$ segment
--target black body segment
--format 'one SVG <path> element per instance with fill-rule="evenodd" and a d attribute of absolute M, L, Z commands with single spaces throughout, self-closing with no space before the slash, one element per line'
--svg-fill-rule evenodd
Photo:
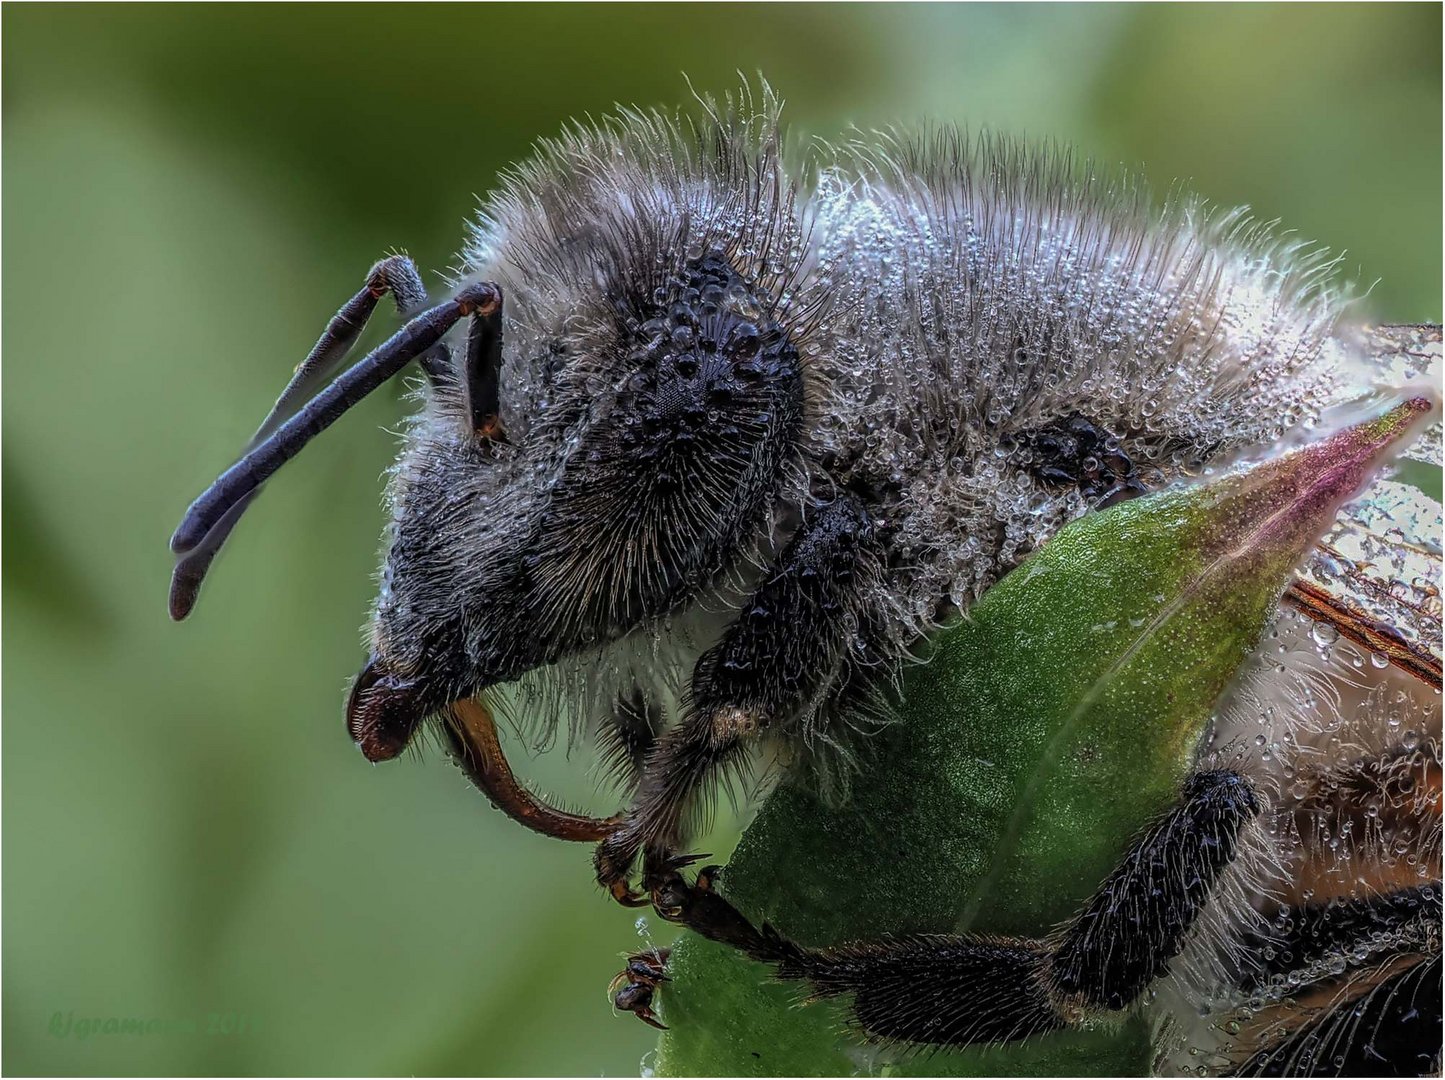
<path fill-rule="evenodd" d="M 1438 953 L 1384 979 L 1360 997 L 1347 997 L 1312 1021 L 1248 1060 L 1235 1074 L 1241 1076 L 1405 1077 L 1439 1075 L 1442 1041 L 1442 964 Z"/>
<path fill-rule="evenodd" d="M 489 581 L 485 606 L 394 628 L 397 636 L 426 643 L 419 666 L 447 700 L 479 692 L 586 649 L 602 646 L 676 610 L 726 573 L 763 536 L 788 463 L 795 459 L 804 405 L 800 358 L 781 326 L 766 319 L 765 306 L 720 258 L 708 257 L 637 311 L 625 297 L 617 301 L 630 312 L 616 328 L 615 346 L 627 354 L 629 375 L 549 421 L 569 433 L 545 464 L 548 481 L 503 547 L 468 552 L 475 576 Z M 486 471 L 492 442 L 503 438 L 498 410 L 496 371 L 501 330 L 490 310 L 479 310 L 470 328 L 465 373 L 469 419 L 478 438 L 437 474 L 456 468 Z M 406 576 L 398 567 L 455 565 L 457 554 L 436 526 L 458 510 L 453 490 L 431 485 L 431 475 L 410 485 L 408 512 L 393 525 L 386 575 Z M 721 295 L 757 314 L 742 315 L 716 302 Z"/>
<path fill-rule="evenodd" d="M 1234 858 L 1240 829 L 1259 812 L 1260 804 L 1245 780 L 1233 771 L 1221 770 L 1193 774 L 1186 782 L 1180 803 L 1157 821 L 1129 851 L 1069 927 L 1050 962 L 1052 978 L 1060 994 L 1079 997 L 1086 1005 L 1108 1009 L 1121 1009 L 1136 998 L 1149 983 L 1158 978 L 1181 949 L 1188 932 L 1208 898 L 1219 875 Z"/>
<path fill-rule="evenodd" d="M 1288 929 L 1283 934 L 1253 935 L 1243 943 L 1244 952 L 1259 959 L 1259 967 L 1250 973 L 1260 981 L 1307 968 L 1334 954 L 1361 954 L 1372 961 L 1378 961 L 1380 948 L 1369 949 L 1369 941 L 1424 950 L 1433 935 L 1438 936 L 1442 913 L 1440 882 L 1435 882 L 1386 894 L 1291 908 L 1280 920 Z"/>

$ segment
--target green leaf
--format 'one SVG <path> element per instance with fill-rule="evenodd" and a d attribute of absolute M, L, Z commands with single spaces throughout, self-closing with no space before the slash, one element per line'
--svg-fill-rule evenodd
<path fill-rule="evenodd" d="M 1173 801 L 1218 696 L 1257 642 L 1297 562 L 1388 452 L 1431 407 L 1421 398 L 1292 454 L 1203 486 L 1149 496 L 1087 517 L 1065 529 L 981 599 L 965 619 L 939 636 L 931 662 L 909 672 L 899 722 L 882 733 L 846 807 L 830 809 L 801 786 L 782 786 L 764 805 L 722 877 L 722 890 L 744 912 L 811 946 L 877 938 L 888 933 L 962 931 L 1040 936 L 1072 914 L 1119 859 L 1136 831 Z M 826 1001 L 799 1008 L 800 988 L 770 982 L 768 968 L 689 935 L 672 954 L 659 1065 L 662 1074 L 842 1075 L 884 1067 L 898 1075 L 1146 1073 L 1151 1053 L 1142 1019 L 1032 1040 L 1023 1046 L 891 1057 L 846 1031 L 846 1006 Z"/>

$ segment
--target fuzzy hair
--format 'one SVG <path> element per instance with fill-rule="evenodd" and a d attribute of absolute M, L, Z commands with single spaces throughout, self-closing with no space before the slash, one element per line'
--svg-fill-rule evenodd
<path fill-rule="evenodd" d="M 705 253 L 722 251 L 770 317 L 786 328 L 805 365 L 804 433 L 765 521 L 681 610 L 636 627 L 624 640 L 562 657 L 514 684 L 515 715 L 532 714 L 544 744 L 560 716 L 581 732 L 635 679 L 665 702 L 682 703 L 693 659 L 715 640 L 791 531 L 836 490 L 866 491 L 888 538 L 882 560 L 849 610 L 851 641 L 822 689 L 787 728 L 803 756 L 847 757 L 851 718 L 863 729 L 887 711 L 877 703 L 918 642 L 1089 505 L 1078 491 L 1042 485 L 1017 450 L 1016 436 L 1078 412 L 1114 434 L 1155 485 L 1165 485 L 1245 448 L 1268 446 L 1319 419 L 1358 382 L 1337 323 L 1346 300 L 1325 258 L 1238 213 L 1220 214 L 1179 195 L 1157 209 L 1138 180 L 1076 160 L 1069 151 L 940 129 L 922 135 L 860 134 L 844 145 L 803 147 L 788 158 L 779 101 L 767 87 L 685 114 L 628 109 L 540 143 L 535 158 L 506 174 L 472 229 L 455 282 L 498 281 L 507 296 L 500 415 L 511 442 L 483 456 L 475 447 L 461 393 L 435 386 L 409 429 L 390 487 L 391 539 L 424 527 L 405 563 L 387 563 L 371 641 L 403 670 L 419 662 L 423 632 L 445 617 L 466 649 L 501 582 L 479 566 L 475 553 L 508 548 L 535 521 L 587 422 L 605 410 L 631 372 L 625 329 L 653 316 L 670 280 Z M 605 568 L 589 566 L 572 584 L 582 592 L 610 588 Z"/>

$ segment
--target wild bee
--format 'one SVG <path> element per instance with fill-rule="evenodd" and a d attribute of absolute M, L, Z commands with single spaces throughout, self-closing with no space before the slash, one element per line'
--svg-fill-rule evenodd
<path fill-rule="evenodd" d="M 611 120 L 573 126 L 503 178 L 473 226 L 445 300 L 430 306 L 417 269 L 402 255 L 381 260 L 328 326 L 242 457 L 193 503 L 173 536 L 172 616 L 189 613 L 211 560 L 266 480 L 352 405 L 416 359 L 426 378 L 389 485 L 385 560 L 369 631 L 370 653 L 345 706 L 349 732 L 371 762 L 397 757 L 431 717 L 458 762 L 499 808 L 548 835 L 596 842 L 596 878 L 619 901 L 677 913 L 678 868 L 708 793 L 766 740 L 813 768 L 821 785 L 842 792 L 854 751 L 888 712 L 887 698 L 912 650 L 1060 527 L 1091 510 L 1308 430 L 1370 386 L 1329 260 L 1238 214 L 1217 214 L 1182 196 L 1157 209 L 1139 182 L 1074 160 L 1069 152 L 941 129 L 919 136 L 886 133 L 795 153 L 786 150 L 778 99 L 767 88 L 682 114 L 623 109 Z M 608 820 L 561 813 L 536 799 L 510 775 L 490 714 L 504 687 L 522 724 L 597 732 L 633 788 L 630 805 Z M 389 340 L 328 383 L 381 297 L 391 292 L 407 321 Z M 1242 814 L 1254 796 L 1233 785 L 1208 795 Z"/>

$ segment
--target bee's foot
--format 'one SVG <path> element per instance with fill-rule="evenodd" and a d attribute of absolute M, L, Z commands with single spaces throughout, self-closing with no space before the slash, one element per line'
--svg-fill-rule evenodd
<path fill-rule="evenodd" d="M 652 859 L 645 883 L 658 916 L 681 925 L 704 937 L 731 945 L 755 956 L 761 956 L 766 950 L 762 934 L 716 890 L 716 885 L 723 868 L 717 865 L 705 865 L 689 883 L 678 870 L 709 856 L 703 854 Z"/>
<path fill-rule="evenodd" d="M 636 892 L 631 887 L 626 878 L 608 884 L 608 891 L 614 900 L 623 906 L 633 908 L 647 906 L 653 902 L 649 894 Z"/>
<path fill-rule="evenodd" d="M 699 871 L 691 884 L 683 878 L 680 871 L 694 863 L 710 857 L 707 853 L 706 854 L 664 855 L 649 858 L 644 884 L 654 908 L 660 917 L 669 921 L 688 924 L 688 913 L 694 911 L 703 896 L 712 892 L 714 881 L 722 868 L 713 864 Z"/>
<path fill-rule="evenodd" d="M 626 967 L 613 978 L 608 989 L 614 1009 L 633 1013 L 639 1020 L 659 1030 L 667 1030 L 666 1026 L 659 1021 L 652 1008 L 655 993 L 662 982 L 669 981 L 665 968 L 671 949 L 653 949 L 628 956 Z"/>
<path fill-rule="evenodd" d="M 643 907 L 652 902 L 648 892 L 635 892 L 631 885 L 631 870 L 637 855 L 637 847 L 615 833 L 598 844 L 594 857 L 594 863 L 597 881 L 615 901 L 625 907 Z"/>

